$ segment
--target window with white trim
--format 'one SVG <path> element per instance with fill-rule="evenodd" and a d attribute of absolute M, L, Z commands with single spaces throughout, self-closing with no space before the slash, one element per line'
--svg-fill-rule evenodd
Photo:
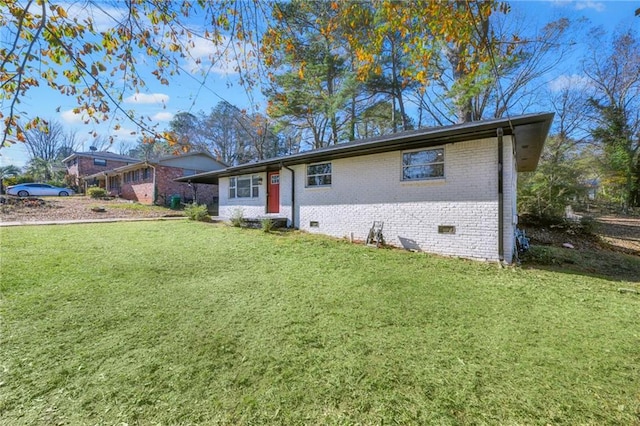
<path fill-rule="evenodd" d="M 432 149 L 427 149 L 403 152 L 402 156 L 402 180 L 407 181 L 420 180 L 439 179 L 444 178 L 444 148 L 436 148 Z"/>
<path fill-rule="evenodd" d="M 260 175 L 246 175 L 248 176 L 229 177 L 229 198 L 257 198 L 259 195 Z"/>
<path fill-rule="evenodd" d="M 312 187 L 331 186 L 332 180 L 332 165 L 329 161 L 328 163 L 322 163 L 307 165 L 307 169 L 306 184 L 307 187 Z"/>

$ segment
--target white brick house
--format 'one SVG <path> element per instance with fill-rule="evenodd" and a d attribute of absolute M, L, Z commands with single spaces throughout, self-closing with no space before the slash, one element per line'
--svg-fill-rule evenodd
<path fill-rule="evenodd" d="M 374 221 L 384 221 L 383 235 L 386 243 L 404 248 L 467 258 L 511 262 L 513 255 L 515 226 L 517 222 L 516 199 L 517 172 L 535 170 L 554 114 L 533 114 L 522 116 L 405 132 L 371 139 L 356 141 L 320 149 L 233 167 L 179 179 L 196 183 L 219 183 L 220 217 L 229 219 L 240 212 L 244 218 L 285 217 L 291 226 L 310 232 L 364 241 Z"/>

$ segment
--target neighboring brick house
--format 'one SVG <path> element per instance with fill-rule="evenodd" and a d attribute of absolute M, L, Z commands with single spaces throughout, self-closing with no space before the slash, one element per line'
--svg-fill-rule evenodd
<path fill-rule="evenodd" d="M 365 241 L 374 221 L 383 221 L 383 237 L 388 244 L 409 249 L 468 258 L 512 262 L 515 244 L 517 172 L 535 170 L 553 118 L 553 113 L 546 113 L 468 123 L 437 128 L 423 129 L 341 144 L 280 158 L 261 161 L 179 179 L 203 183 L 219 183 L 220 193 L 219 216 L 230 219 L 240 211 L 245 218 L 286 218 L 291 226 L 310 232 Z"/>
<path fill-rule="evenodd" d="M 75 152 L 61 161 L 66 166 L 68 179 L 67 184 L 73 187 L 80 192 L 84 192 L 89 184 L 85 181 L 87 176 L 138 162 L 139 160 L 134 158 L 105 151 L 91 151 L 87 152 Z"/>
<path fill-rule="evenodd" d="M 195 152 L 176 156 L 170 156 L 148 161 L 141 161 L 114 169 L 97 173 L 87 177 L 87 179 L 94 179 L 112 195 L 146 204 L 168 205 L 172 196 L 180 196 L 182 202 L 190 202 L 194 201 L 211 206 L 217 205 L 218 195 L 218 185 L 204 184 L 193 184 L 176 182 L 175 179 L 193 174 L 222 169 L 227 166 L 206 153 Z"/>

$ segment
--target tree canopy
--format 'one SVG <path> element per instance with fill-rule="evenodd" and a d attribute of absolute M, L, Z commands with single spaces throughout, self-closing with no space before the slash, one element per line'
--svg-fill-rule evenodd
<path fill-rule="evenodd" d="M 120 129 L 125 119 L 133 122 L 141 142 L 134 150 L 142 156 L 196 149 L 208 151 L 230 165 L 417 127 L 449 124 L 524 113 L 534 109 L 553 107 L 558 113 L 552 137 L 540 163 L 546 175 L 524 179 L 557 199 L 574 196 L 585 175 L 575 172 L 575 164 L 587 156 L 598 163 L 598 176 L 619 194 L 617 199 L 629 206 L 640 204 L 640 167 L 638 139 L 639 48 L 635 31 L 621 31 L 610 40 L 607 34 L 595 32 L 581 36 L 591 47 L 578 77 L 586 84 L 574 86 L 571 91 L 547 93 L 548 73 L 562 66 L 575 47 L 577 25 L 564 16 L 530 32 L 524 20 L 512 15 L 509 3 L 493 0 L 407 1 L 391 0 L 293 1 L 249 0 L 190 1 L 132 0 L 120 3 L 86 0 L 70 4 L 36 0 L 0 0 L 2 35 L 0 42 L 0 119 L 4 126 L 2 145 L 25 141 L 33 157 L 49 161 L 77 144 L 72 136 L 58 148 L 50 146 L 61 141 L 59 125 L 48 118 L 34 116 L 23 101 L 48 91 L 75 100 L 74 112 L 88 123 L 108 123 L 112 133 Z M 265 104 L 256 101 L 249 109 L 222 98 L 210 103 L 206 112 L 187 109 L 175 115 L 166 128 L 135 110 L 125 109 L 123 101 L 133 94 L 144 94 L 151 85 L 170 85 L 186 74 L 198 81 L 197 97 L 206 91 L 208 74 L 219 68 L 227 69 L 250 94 L 261 89 Z M 112 135 L 93 135 L 100 141 Z M 560 178 L 560 186 L 546 178 Z"/>
<path fill-rule="evenodd" d="M 26 132 L 42 124 L 43 117 L 31 117 L 19 103 L 36 88 L 45 86 L 59 94 L 76 98 L 75 111 L 87 122 L 100 122 L 123 116 L 135 122 L 141 131 L 158 134 L 150 119 L 122 107 L 123 96 L 144 90 L 150 78 L 162 84 L 171 84 L 172 77 L 184 72 L 183 59 L 190 59 L 206 73 L 223 59 L 223 55 L 211 55 L 205 61 L 194 52 L 202 42 L 231 52 L 231 60 L 242 84 L 250 88 L 271 72 L 270 67 L 279 63 L 308 86 L 318 73 L 324 73 L 323 85 L 328 97 L 314 113 L 327 112 L 330 129 L 328 142 L 336 143 L 341 125 L 348 121 L 354 138 L 355 117 L 338 115 L 341 103 L 346 103 L 356 83 L 331 85 L 340 77 L 346 83 L 350 72 L 364 82 L 369 75 L 383 72 L 380 60 L 389 49 L 389 40 L 394 41 L 393 52 L 402 52 L 408 67 L 393 75 L 392 98 L 399 101 L 399 78 L 426 83 L 435 52 L 443 45 L 454 45 L 458 59 L 455 70 L 466 79 L 472 78 L 488 59 L 487 40 L 475 34 L 493 12 L 509 10 L 505 5 L 494 1 L 430 1 L 400 2 L 393 0 L 374 0 L 369 4 L 356 1 L 309 2 L 305 1 L 285 3 L 258 0 L 205 2 L 197 1 L 132 0 L 114 7 L 102 2 L 90 0 L 69 5 L 50 1 L 22 0 L 1 0 L 0 23 L 6 32 L 0 48 L 0 95 L 3 103 L 0 115 L 5 127 L 2 144 L 24 141 Z M 300 6 L 295 11 L 300 17 L 299 29 L 303 28 L 306 19 L 309 26 L 295 41 L 293 27 L 284 15 L 293 15 L 292 5 Z M 153 65 L 149 74 L 142 74 L 146 68 L 142 62 Z M 278 57 L 283 50 L 290 58 L 283 62 Z M 117 130 L 121 125 L 116 119 L 112 129 Z M 280 85 L 291 84 L 283 77 Z M 308 42 L 323 39 L 323 44 Z M 307 17 L 300 13 L 307 7 Z"/>
<path fill-rule="evenodd" d="M 594 109 L 594 125 L 591 131 L 593 138 L 602 145 L 604 156 L 608 169 L 609 178 L 619 181 L 622 192 L 622 202 L 628 206 L 640 206 L 640 40 L 630 30 L 616 35 L 610 40 L 599 32 L 592 33 L 594 43 L 591 55 L 584 62 L 585 72 L 593 88 L 593 96 L 588 100 Z"/>

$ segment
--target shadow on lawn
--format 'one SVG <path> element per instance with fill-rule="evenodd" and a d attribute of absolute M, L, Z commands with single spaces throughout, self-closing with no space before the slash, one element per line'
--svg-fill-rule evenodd
<path fill-rule="evenodd" d="M 629 251 L 617 245 L 610 244 L 605 241 L 599 240 L 598 236 L 591 235 L 587 237 L 581 236 L 578 241 L 574 238 L 554 237 L 544 243 L 533 240 L 531 249 L 521 257 L 521 267 L 525 269 L 540 269 L 563 273 L 601 278 L 616 282 L 622 281 L 640 283 L 640 256 L 634 251 L 630 251 L 631 255 L 622 251 Z M 309 234 L 294 229 L 277 229 L 264 233 L 286 238 L 302 238 L 306 243 L 310 243 Z M 333 244 L 336 240 L 331 237 L 316 235 L 311 244 L 318 245 Z M 576 245 L 576 249 L 569 249 L 561 247 L 561 241 L 569 240 Z M 365 244 L 361 241 L 350 241 L 346 238 L 339 241 L 349 244 Z M 246 229 L 239 228 L 243 231 L 254 232 L 258 235 L 263 234 L 255 229 Z M 616 235 L 622 236 L 630 234 L 623 230 Z M 402 250 L 402 248 L 387 246 L 384 248 Z M 540 235 L 539 233 L 531 232 L 535 235 Z"/>
<path fill-rule="evenodd" d="M 599 249 L 573 250 L 559 247 L 547 246 L 532 246 L 529 252 L 522 256 L 522 267 L 528 269 L 542 269 L 557 272 L 584 275 L 616 281 L 624 281 L 640 283 L 640 257 L 610 250 L 605 247 Z"/>
<path fill-rule="evenodd" d="M 581 232 L 571 227 L 552 225 L 527 227 L 526 231 L 531 238 L 531 250 L 522 256 L 522 267 L 529 269 L 543 269 L 558 272 L 591 276 L 616 281 L 640 282 L 640 217 L 614 215 L 596 217 L 591 232 Z M 562 247 L 568 244 L 570 248 Z"/>

